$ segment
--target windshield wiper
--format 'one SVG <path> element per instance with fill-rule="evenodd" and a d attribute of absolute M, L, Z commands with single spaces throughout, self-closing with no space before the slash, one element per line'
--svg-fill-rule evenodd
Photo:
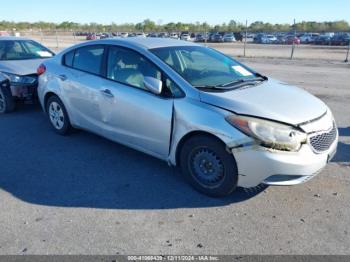
<path fill-rule="evenodd" d="M 236 80 L 223 84 L 215 86 L 218 87 L 232 87 L 240 84 L 247 83 L 258 82 L 258 81 L 262 82 L 267 80 L 267 77 L 261 75 L 257 73 L 256 76 L 258 77 L 243 79 Z"/>
<path fill-rule="evenodd" d="M 254 82 L 262 82 L 268 80 L 268 77 L 265 76 L 258 73 L 255 73 L 256 78 L 255 76 L 254 78 L 240 79 L 228 82 L 228 83 L 217 85 L 205 85 L 199 86 L 201 85 L 195 86 L 193 86 L 199 89 L 208 90 L 217 90 L 215 91 L 229 90 L 234 89 L 231 87 L 241 86 L 247 84 L 254 84 Z"/>

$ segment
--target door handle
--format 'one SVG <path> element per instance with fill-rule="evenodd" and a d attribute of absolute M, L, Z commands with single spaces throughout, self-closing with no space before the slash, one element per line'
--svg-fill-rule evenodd
<path fill-rule="evenodd" d="M 63 81 L 67 80 L 67 76 L 63 74 L 59 75 L 58 77 Z"/>
<path fill-rule="evenodd" d="M 103 89 L 105 90 L 101 90 L 101 93 L 106 96 L 109 97 L 114 97 L 114 96 L 110 90 L 108 89 Z"/>

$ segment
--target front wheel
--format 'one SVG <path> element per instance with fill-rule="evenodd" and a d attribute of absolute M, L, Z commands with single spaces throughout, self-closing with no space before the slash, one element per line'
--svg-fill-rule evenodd
<path fill-rule="evenodd" d="M 60 99 L 56 96 L 51 96 L 48 100 L 46 106 L 46 111 L 52 126 L 57 133 L 61 135 L 65 135 L 68 134 L 71 129 L 70 121 L 66 110 L 64 105 Z"/>
<path fill-rule="evenodd" d="M 181 151 L 180 163 L 182 171 L 186 178 L 193 187 L 200 192 L 212 197 L 223 197 L 229 195 L 236 189 L 238 178 L 237 166 L 234 157 L 226 151 L 224 144 L 215 138 L 208 136 L 202 135 L 200 136 L 192 137 L 185 143 Z"/>

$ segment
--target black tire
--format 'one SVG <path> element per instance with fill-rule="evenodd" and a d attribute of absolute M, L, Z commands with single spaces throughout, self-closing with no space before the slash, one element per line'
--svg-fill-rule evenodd
<path fill-rule="evenodd" d="M 5 82 L 0 83 L 0 114 L 3 114 L 11 112 L 15 110 L 16 104 L 14 97 L 13 97 L 10 89 L 10 85 L 8 81 L 3 81 Z"/>
<path fill-rule="evenodd" d="M 59 134 L 64 136 L 65 135 L 69 134 L 72 128 L 70 122 L 66 109 L 62 101 L 56 96 L 51 96 L 48 100 L 46 104 L 46 112 L 49 119 L 51 125 L 55 131 Z"/>
<path fill-rule="evenodd" d="M 198 191 L 206 195 L 213 197 L 222 197 L 230 195 L 236 188 L 238 180 L 238 174 L 236 162 L 233 156 L 227 152 L 224 143 L 213 137 L 204 135 L 200 135 L 191 138 L 184 144 L 180 153 L 180 165 L 183 173 L 191 185 Z"/>

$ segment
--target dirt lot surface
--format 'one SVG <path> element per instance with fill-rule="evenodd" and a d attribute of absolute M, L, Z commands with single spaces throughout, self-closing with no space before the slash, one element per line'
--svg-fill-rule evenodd
<path fill-rule="evenodd" d="M 38 106 L 28 105 L 20 107 L 16 113 L 0 116 L 0 254 L 346 254 L 350 255 L 350 84 L 350 65 L 338 62 L 305 60 L 292 61 L 279 59 L 249 58 L 241 60 L 260 72 L 302 87 L 324 100 L 333 111 L 339 127 L 340 141 L 337 155 L 321 174 L 306 184 L 290 187 L 262 187 L 249 190 L 240 189 L 231 196 L 224 199 L 212 199 L 195 192 L 185 183 L 177 170 L 156 159 L 85 132 L 79 132 L 67 137 L 61 137 L 52 132 L 47 120 Z"/>

